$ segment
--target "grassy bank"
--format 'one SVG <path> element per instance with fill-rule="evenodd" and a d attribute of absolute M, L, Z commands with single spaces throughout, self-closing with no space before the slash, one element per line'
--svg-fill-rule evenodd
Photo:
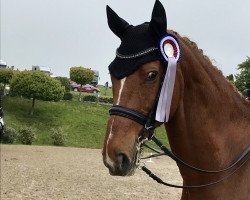
<path fill-rule="evenodd" d="M 50 134 L 52 128 L 61 128 L 66 137 L 66 146 L 70 146 L 92 148 L 102 148 L 104 135 L 105 133 L 108 116 L 108 110 L 111 106 L 102 104 L 72 101 L 48 102 L 40 101 L 36 101 L 34 116 L 29 116 L 29 110 L 31 106 L 31 101 L 29 100 L 17 97 L 4 97 L 4 112 L 5 114 L 4 119 L 6 127 L 12 127 L 18 130 L 19 129 L 24 126 L 31 127 L 35 132 L 37 137 L 33 144 L 38 145 L 52 145 Z M 161 129 L 158 134 L 161 138 L 165 138 L 165 134 L 163 129 Z"/>
<path fill-rule="evenodd" d="M 101 96 L 110 97 L 112 97 L 112 89 L 111 88 L 107 88 L 101 85 L 98 85 L 98 89 L 100 90 Z"/>

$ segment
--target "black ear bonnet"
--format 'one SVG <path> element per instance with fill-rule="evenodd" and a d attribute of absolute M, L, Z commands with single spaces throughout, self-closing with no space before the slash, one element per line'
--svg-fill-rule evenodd
<path fill-rule="evenodd" d="M 119 47 L 116 52 L 116 57 L 109 66 L 110 74 L 118 79 L 121 79 L 131 74 L 137 70 L 140 66 L 148 62 L 157 60 L 161 60 L 158 48 L 159 41 L 164 34 L 166 34 L 166 30 L 167 24 L 165 11 L 161 3 L 157 0 L 156 0 L 152 14 L 152 18 L 150 23 L 145 23 L 136 26 L 130 25 L 123 19 L 118 16 L 111 8 L 107 6 L 107 13 L 108 23 L 111 30 L 121 39 L 121 43 Z"/>

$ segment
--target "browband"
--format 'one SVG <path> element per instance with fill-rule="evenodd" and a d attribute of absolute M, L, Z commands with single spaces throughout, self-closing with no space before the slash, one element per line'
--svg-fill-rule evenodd
<path fill-rule="evenodd" d="M 137 53 L 128 55 L 124 55 L 119 53 L 117 48 L 116 52 L 116 56 L 121 59 L 132 59 L 140 57 L 148 54 L 154 51 L 158 50 L 158 48 L 156 47 L 151 47 L 145 50 L 143 50 Z"/>

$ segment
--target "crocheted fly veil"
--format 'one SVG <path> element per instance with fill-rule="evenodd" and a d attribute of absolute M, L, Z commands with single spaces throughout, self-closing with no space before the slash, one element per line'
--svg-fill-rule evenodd
<path fill-rule="evenodd" d="M 166 30 L 167 24 L 165 11 L 162 5 L 159 1 L 156 1 L 152 15 L 150 23 L 146 22 L 140 25 L 135 26 L 128 24 L 125 20 L 121 18 L 107 5 L 107 12 L 108 24 L 113 33 L 121 39 L 121 43 L 119 47 L 116 52 L 116 56 L 112 63 L 109 66 L 110 74 L 119 79 L 127 76 L 131 74 L 135 71 L 142 65 L 146 63 L 151 61 L 160 60 L 160 55 L 158 49 L 158 44 L 161 37 L 166 34 Z"/>
<path fill-rule="evenodd" d="M 174 83 L 175 82 L 176 64 L 178 62 L 180 55 L 180 51 L 177 39 L 173 36 L 166 33 L 167 27 L 167 23 L 165 10 L 162 4 L 157 0 L 156 1 L 152 13 L 151 21 L 135 26 L 131 25 L 123 19 L 118 16 L 108 5 L 107 8 L 107 12 L 108 24 L 113 33 L 121 39 L 121 43 L 116 52 L 116 57 L 109 66 L 110 74 L 117 79 L 121 79 L 135 72 L 139 67 L 148 62 L 159 60 L 163 62 L 166 68 L 166 72 L 164 82 L 163 82 L 159 98 L 156 113 L 156 120 L 162 122 L 167 121 L 169 115 Z"/>

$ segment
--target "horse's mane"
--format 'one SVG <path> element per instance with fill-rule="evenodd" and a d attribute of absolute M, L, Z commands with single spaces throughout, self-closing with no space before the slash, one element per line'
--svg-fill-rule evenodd
<path fill-rule="evenodd" d="M 204 53 L 202 49 L 198 48 L 198 45 L 187 37 L 188 36 L 183 36 L 183 37 L 178 34 L 178 33 L 174 31 L 169 31 L 173 34 L 182 40 L 187 46 L 192 48 L 192 50 L 196 52 L 193 52 L 199 57 L 203 59 L 203 60 L 207 62 L 206 64 L 208 64 L 210 66 L 214 67 L 219 73 L 223 75 L 222 71 L 220 70 L 214 65 L 213 64 L 210 58 L 206 55 Z"/>
<path fill-rule="evenodd" d="M 203 50 L 199 48 L 197 44 L 188 38 L 189 37 L 183 36 L 183 37 L 176 32 L 171 30 L 169 32 L 169 30 L 167 31 L 174 35 L 180 40 L 188 47 L 190 48 L 195 55 L 196 57 L 202 64 L 207 66 L 208 70 L 212 71 L 213 74 L 218 74 L 218 76 L 214 76 L 214 79 L 218 79 L 218 81 L 219 83 L 222 79 L 225 80 L 226 84 L 230 89 L 236 93 L 241 96 L 241 98 L 245 99 L 243 95 L 239 92 L 235 85 L 231 83 L 228 79 L 226 79 L 221 70 L 218 69 L 217 66 L 214 65 L 211 60 L 208 56 L 204 54 Z"/>
<path fill-rule="evenodd" d="M 204 53 L 202 49 L 198 48 L 197 44 L 189 39 L 188 37 L 183 37 L 183 41 L 189 46 L 190 46 L 197 51 L 199 55 L 205 59 L 209 64 L 210 65 L 214 67 L 222 74 L 222 71 L 220 70 L 215 66 L 213 64 L 211 61 L 211 59 L 206 55 L 204 55 Z"/>

